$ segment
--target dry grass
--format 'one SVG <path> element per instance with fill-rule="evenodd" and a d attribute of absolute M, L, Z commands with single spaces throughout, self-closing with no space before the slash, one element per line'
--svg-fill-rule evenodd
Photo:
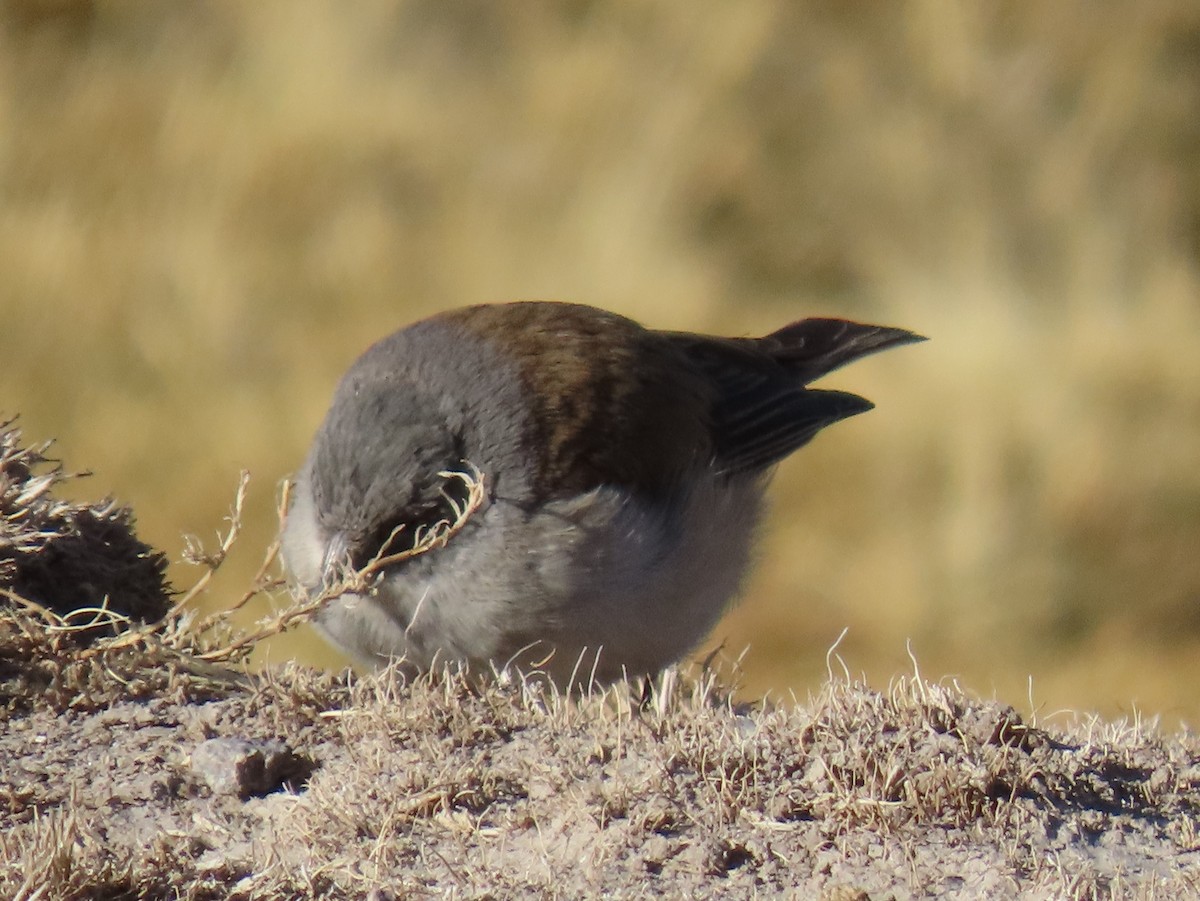
<path fill-rule="evenodd" d="M 880 682 L 904 666 L 909 636 L 929 669 L 1020 699 L 1032 672 L 1039 703 L 1117 711 L 1136 699 L 1144 709 L 1196 721 L 1200 519 L 1200 320 L 1197 12 L 1186 2 L 1116 3 L 1098 17 L 1086 3 L 874 6 L 766 1 L 648 6 L 623 0 L 528 9 L 478 2 L 163 4 L 146 0 L 2 0 L 0 17 L 0 404 L 98 469 L 97 486 L 136 506 L 148 541 L 177 555 L 180 531 L 207 534 L 225 513 L 232 474 L 251 468 L 259 491 L 247 498 L 244 547 L 266 547 L 275 527 L 272 483 L 297 467 L 338 375 L 367 343 L 416 316 L 457 304 L 527 297 L 570 299 L 611 307 L 661 327 L 760 332 L 807 312 L 836 312 L 911 327 L 934 338 L 927 346 L 838 373 L 836 384 L 877 400 L 874 414 L 838 428 L 781 470 L 775 515 L 747 602 L 718 633 L 729 647 L 755 646 L 747 661 L 750 691 L 802 689 L 820 679 L 823 650 L 848 625 L 847 657 Z M 215 610 L 237 598 L 260 562 L 254 550 L 229 560 L 208 596 Z M 317 654 L 288 643 L 268 655 Z"/>
<path fill-rule="evenodd" d="M 13 899 L 178 898 L 620 897 L 644 897 L 647 891 L 694 897 L 1056 897 L 1076 899 L 1177 897 L 1200 890 L 1198 745 L 1188 736 L 1165 736 L 1141 723 L 1070 722 L 1050 727 L 1024 722 L 1014 710 L 914 676 L 895 679 L 884 693 L 834 676 L 803 705 L 738 704 L 715 674 L 668 675 L 648 696 L 625 684 L 567 700 L 545 682 L 514 677 L 480 681 L 452 671 L 407 680 L 395 668 L 357 680 L 290 666 L 256 673 L 214 692 L 185 667 L 135 703 L 123 696 L 119 679 L 92 686 L 92 705 L 56 715 L 51 697 L 32 690 L 0 738 L 7 764 L 0 776 L 0 892 Z M 301 781 L 239 796 L 217 788 L 197 761 L 201 745 L 222 739 L 278 743 L 307 764 Z M 45 644 L 42 659 L 68 668 L 72 652 Z M 0 629 L 2 652 L 12 630 Z M 1 623 L 21 616 L 0 610 Z"/>

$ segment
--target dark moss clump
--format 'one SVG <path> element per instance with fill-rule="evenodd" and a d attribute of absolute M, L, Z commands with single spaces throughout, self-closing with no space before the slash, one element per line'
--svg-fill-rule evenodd
<path fill-rule="evenodd" d="M 171 593 L 165 577 L 167 558 L 135 535 L 133 511 L 109 498 L 90 504 L 60 500 L 52 496 L 52 488 L 81 474 L 64 473 L 61 463 L 44 455 L 50 443 L 22 448 L 20 431 L 11 420 L 0 423 L 0 590 L 0 604 L 12 604 L 11 593 L 42 606 L 80 626 L 91 616 L 73 611 L 103 607 L 123 617 L 145 623 L 160 621 L 171 606 Z M 110 630 L 98 628 L 73 633 L 80 640 L 90 640 Z"/>

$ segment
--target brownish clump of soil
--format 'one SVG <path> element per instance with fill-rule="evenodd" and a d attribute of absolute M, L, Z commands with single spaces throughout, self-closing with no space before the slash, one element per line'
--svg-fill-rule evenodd
<path fill-rule="evenodd" d="M 52 494 L 54 487 L 85 474 L 65 472 L 59 462 L 45 455 L 51 442 L 29 447 L 22 446 L 21 433 L 11 422 L 0 421 L 0 587 L 60 615 L 98 608 L 145 623 L 160 620 L 171 606 L 166 578 L 167 557 L 136 537 L 133 511 L 110 498 L 92 504 L 61 500 Z M 75 630 L 76 641 L 97 634 L 98 630 Z M 76 616 L 76 625 L 86 621 L 86 617 Z"/>

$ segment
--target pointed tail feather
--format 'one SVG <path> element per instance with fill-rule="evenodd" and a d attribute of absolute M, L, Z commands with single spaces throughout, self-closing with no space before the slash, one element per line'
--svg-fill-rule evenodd
<path fill-rule="evenodd" d="M 924 341 L 925 337 L 903 329 L 864 324 L 834 318 L 810 318 L 790 324 L 760 339 L 760 349 L 801 378 L 806 384 L 856 359 L 896 346 Z"/>

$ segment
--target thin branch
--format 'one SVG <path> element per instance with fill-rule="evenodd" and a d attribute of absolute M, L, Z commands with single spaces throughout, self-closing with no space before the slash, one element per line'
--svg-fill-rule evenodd
<path fill-rule="evenodd" d="M 176 614 L 192 600 L 206 589 L 214 574 L 224 562 L 231 548 L 240 534 L 242 526 L 242 514 L 250 475 L 248 471 L 242 469 L 231 514 L 228 518 L 230 526 L 217 551 L 211 555 L 203 553 L 197 540 L 193 536 L 187 539 L 188 546 L 185 552 L 185 561 L 206 566 L 207 570 L 174 606 L 167 614 L 168 618 Z"/>

